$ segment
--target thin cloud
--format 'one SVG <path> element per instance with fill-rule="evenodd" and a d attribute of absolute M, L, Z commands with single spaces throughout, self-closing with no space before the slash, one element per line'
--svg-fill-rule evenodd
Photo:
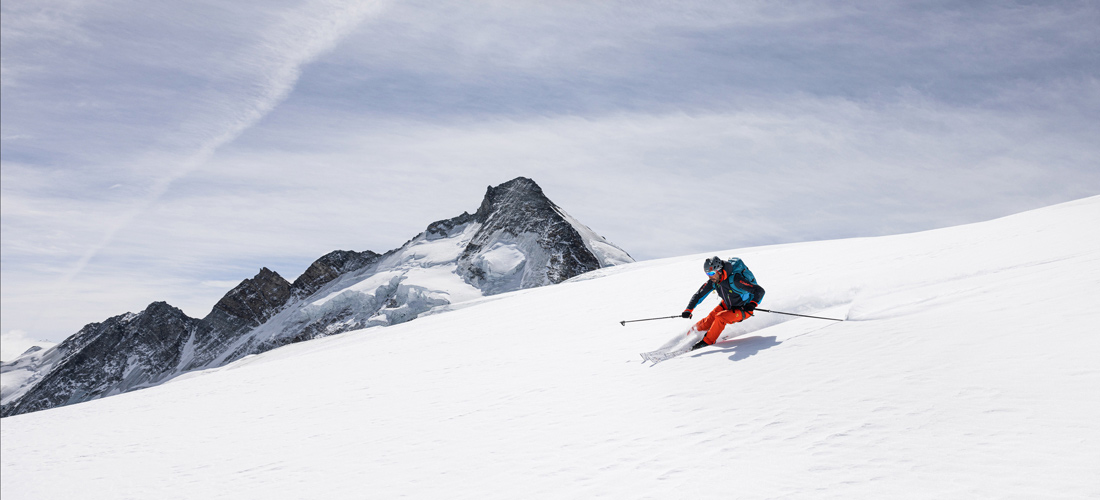
<path fill-rule="evenodd" d="M 24 331 L 18 330 L 9 330 L 0 335 L 0 360 L 7 361 L 13 360 L 21 355 L 31 348 L 36 346 L 44 349 L 48 349 L 57 343 L 33 338 Z"/>
<path fill-rule="evenodd" d="M 285 14 L 282 22 L 262 32 L 259 43 L 239 56 L 240 63 L 256 67 L 261 73 L 256 85 L 260 88 L 237 107 L 227 110 L 229 121 L 211 126 L 214 136 L 204 141 L 199 147 L 165 175 L 154 181 L 148 193 L 108 226 L 102 238 L 88 249 L 59 282 L 64 287 L 84 270 L 88 263 L 116 238 L 119 232 L 130 225 L 134 219 L 159 200 L 175 181 L 186 176 L 207 162 L 219 148 L 230 143 L 259 121 L 288 96 L 301 72 L 301 67 L 332 47 L 369 14 L 378 10 L 378 5 L 355 2 L 343 3 L 321 1 L 308 4 Z"/>

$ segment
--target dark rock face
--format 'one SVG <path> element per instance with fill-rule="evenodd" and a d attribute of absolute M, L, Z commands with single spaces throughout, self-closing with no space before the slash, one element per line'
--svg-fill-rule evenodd
<path fill-rule="evenodd" d="M 600 267 L 600 261 L 586 246 L 580 234 L 561 214 L 561 210 L 544 195 L 540 187 L 530 179 L 521 177 L 495 187 L 489 187 L 481 205 L 473 216 L 482 226 L 463 252 L 458 263 L 458 271 L 467 281 L 488 293 L 507 291 L 508 285 L 518 279 L 520 289 L 557 283 Z M 521 250 L 526 258 L 522 270 L 514 270 L 512 275 L 493 276 L 493 270 L 479 262 L 478 257 L 491 250 L 493 245 L 512 245 Z"/>
<path fill-rule="evenodd" d="M 182 311 L 163 302 L 155 302 L 141 313 L 116 316 L 101 323 L 91 323 L 55 348 L 68 354 L 67 358 L 19 399 L 3 407 L 0 414 L 7 416 L 35 411 L 85 401 L 120 392 L 119 387 L 125 387 L 130 390 L 160 382 L 165 374 L 174 370 L 179 363 L 184 347 L 195 332 L 202 328 L 200 321 L 185 315 Z"/>
<path fill-rule="evenodd" d="M 267 321 L 285 305 L 291 297 L 291 284 L 275 272 L 265 267 L 251 279 L 244 280 L 216 303 L 212 310 L 202 321 L 205 327 L 198 332 L 194 341 L 194 355 L 183 368 L 187 370 L 205 366 L 221 356 L 245 333 Z"/>
<path fill-rule="evenodd" d="M 290 299 L 292 285 L 276 273 L 265 267 L 255 277 L 245 280 L 224 296 L 214 307 L 211 313 L 203 319 L 219 329 L 234 331 L 245 328 L 258 326 L 268 319 Z"/>
<path fill-rule="evenodd" d="M 449 219 L 434 222 L 428 226 L 425 234 L 427 239 L 431 240 L 450 236 L 452 232 L 455 228 L 474 221 L 476 217 L 465 212 L 462 215 Z"/>
<path fill-rule="evenodd" d="M 452 290 L 468 298 L 557 283 L 604 266 L 633 261 L 627 254 L 574 220 L 551 202 L 533 180 L 521 177 L 488 189 L 478 211 L 435 222 L 400 248 L 381 254 L 369 251 L 334 251 L 316 260 L 292 284 L 266 267 L 228 292 L 203 319 L 193 319 L 166 303 L 156 302 L 140 313 L 117 316 L 100 323 L 93 323 L 55 347 L 3 369 L 32 370 L 36 381 L 5 396 L 0 415 L 7 416 L 85 401 L 154 385 L 191 370 L 215 367 L 284 345 L 366 327 L 398 324 L 438 307 L 450 304 Z M 455 289 L 441 290 L 409 277 L 415 272 L 432 274 L 432 284 L 452 272 L 462 278 L 449 281 Z"/>
<path fill-rule="evenodd" d="M 369 251 L 359 252 L 338 250 L 327 254 L 311 264 L 304 273 L 295 280 L 291 287 L 295 294 L 300 297 L 307 296 L 315 292 L 341 275 L 364 268 L 376 262 L 382 255 Z"/>

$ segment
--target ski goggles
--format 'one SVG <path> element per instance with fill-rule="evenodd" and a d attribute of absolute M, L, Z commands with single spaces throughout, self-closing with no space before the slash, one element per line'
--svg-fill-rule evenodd
<path fill-rule="evenodd" d="M 713 276 L 722 271 L 720 270 L 716 270 L 712 271 L 705 271 L 707 276 Z"/>

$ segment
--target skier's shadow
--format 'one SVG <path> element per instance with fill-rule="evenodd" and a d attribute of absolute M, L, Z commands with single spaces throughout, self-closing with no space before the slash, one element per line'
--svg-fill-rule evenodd
<path fill-rule="evenodd" d="M 776 336 L 765 337 L 753 336 L 754 337 L 738 338 L 719 342 L 714 344 L 719 350 L 710 349 L 696 355 L 698 356 L 721 353 L 732 354 L 729 358 L 732 361 L 738 361 L 754 355 L 764 350 L 781 344 L 783 342 L 778 342 Z"/>

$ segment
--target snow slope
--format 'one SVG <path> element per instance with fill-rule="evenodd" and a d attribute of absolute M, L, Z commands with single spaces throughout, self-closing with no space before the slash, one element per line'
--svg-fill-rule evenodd
<path fill-rule="evenodd" d="M 110 398 L 2 419 L 0 491 L 4 499 L 109 498 L 1100 498 L 1100 247 L 1100 196 L 984 223 L 898 236 L 820 242 L 723 251 L 601 269 L 559 285 L 494 296 L 466 307 L 383 329 L 361 330 L 284 347 L 212 370 L 188 374 L 163 385 Z M 681 319 L 619 325 L 618 320 L 677 313 L 704 278 L 700 262 L 712 254 L 743 257 L 767 291 L 764 308 L 848 318 L 841 323 L 764 314 L 730 329 L 720 344 L 648 368 L 636 353 L 655 348 L 689 325 Z"/>

